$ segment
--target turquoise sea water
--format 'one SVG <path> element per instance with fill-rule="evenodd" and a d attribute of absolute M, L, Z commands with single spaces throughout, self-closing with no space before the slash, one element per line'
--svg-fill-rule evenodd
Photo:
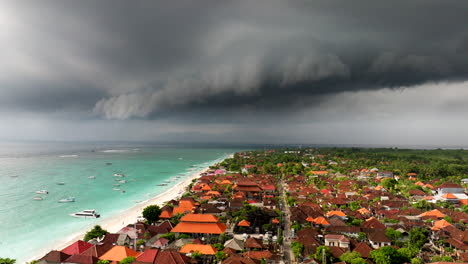
<path fill-rule="evenodd" d="M 108 144 L 0 144 L 0 257 L 16 258 L 21 264 L 46 246 L 61 241 L 84 228 L 93 226 L 99 220 L 91 219 L 80 219 L 69 216 L 68 214 L 86 209 L 96 209 L 101 215 L 102 219 L 112 217 L 142 201 L 162 193 L 194 172 L 239 150 L 222 148 L 190 148 L 163 146 Z M 115 181 L 114 173 L 123 173 L 128 183 L 119 183 Z M 75 203 L 58 203 L 58 200 L 71 196 L 77 198 Z M 49 195 L 37 195 L 34 191 L 48 189 Z M 166 180 L 172 179 L 168 186 L 156 186 Z M 32 200 L 38 196 L 44 197 L 42 201 Z M 113 190 L 113 188 L 119 188 L 125 192 Z M 64 182 L 64 185 L 57 185 L 56 182 Z M 181 179 L 174 179 L 178 174 Z M 96 179 L 88 179 L 93 175 Z M 112 186 L 118 183 L 122 186 Z"/>

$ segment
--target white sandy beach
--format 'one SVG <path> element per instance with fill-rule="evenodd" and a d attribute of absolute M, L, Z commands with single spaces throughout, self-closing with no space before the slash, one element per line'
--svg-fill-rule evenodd
<path fill-rule="evenodd" d="M 138 216 L 141 216 L 143 208 L 155 204 L 160 206 L 164 203 L 173 199 L 176 199 L 184 193 L 186 188 L 195 178 L 199 178 L 201 174 L 209 169 L 210 165 L 192 174 L 180 182 L 173 186 L 165 192 L 145 201 L 141 202 L 130 208 L 120 213 L 116 216 L 108 219 L 103 219 L 95 223 L 100 225 L 109 232 L 114 233 L 118 231 L 125 226 L 136 222 Z M 88 229 L 86 229 L 60 240 L 53 244 L 43 248 L 41 251 L 36 253 L 34 257 L 28 259 L 28 261 L 39 259 L 52 250 L 60 250 L 64 248 L 78 240 L 83 238 Z M 232 157 L 233 155 L 228 156 Z"/>

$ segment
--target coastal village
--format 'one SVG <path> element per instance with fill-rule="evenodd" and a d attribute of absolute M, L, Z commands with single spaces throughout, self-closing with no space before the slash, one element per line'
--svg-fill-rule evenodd
<path fill-rule="evenodd" d="M 96 264 L 118 263 L 153 264 L 214 263 L 229 264 L 288 263 L 342 263 L 355 264 L 374 263 L 379 264 L 468 262 L 468 197 L 465 193 L 468 180 L 462 177 L 464 173 L 443 177 L 444 172 L 433 168 L 434 163 L 411 157 L 404 161 L 389 154 L 362 153 L 358 150 L 309 149 L 284 149 L 240 152 L 218 164 L 213 165 L 190 184 L 183 195 L 160 206 L 154 206 L 143 213 L 143 218 L 115 233 L 109 233 L 97 226 L 82 239 L 64 248 L 51 251 L 35 262 L 40 264 L 65 263 Z"/>

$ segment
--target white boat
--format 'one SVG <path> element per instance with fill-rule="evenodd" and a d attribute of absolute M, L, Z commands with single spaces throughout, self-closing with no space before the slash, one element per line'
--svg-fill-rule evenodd
<path fill-rule="evenodd" d="M 98 218 L 101 216 L 93 209 L 91 210 L 83 210 L 83 211 L 70 214 L 70 216 L 76 217 L 79 218 Z"/>
<path fill-rule="evenodd" d="M 75 198 L 73 197 L 68 197 L 70 198 L 65 198 L 58 201 L 60 203 L 62 203 L 75 202 Z"/>
<path fill-rule="evenodd" d="M 120 188 L 113 188 L 113 191 L 120 191 Z"/>
<path fill-rule="evenodd" d="M 33 200 L 40 201 L 44 199 L 41 197 L 34 197 Z"/>
<path fill-rule="evenodd" d="M 124 174 L 116 173 L 112 175 L 115 177 L 125 177 L 125 175 Z"/>
<path fill-rule="evenodd" d="M 97 177 L 95 176 L 89 176 L 88 179 L 95 179 Z"/>
<path fill-rule="evenodd" d="M 37 194 L 46 194 L 50 193 L 46 190 L 40 190 L 35 192 Z"/>
<path fill-rule="evenodd" d="M 126 180 L 122 180 L 120 181 L 118 182 L 120 183 L 126 183 Z"/>
<path fill-rule="evenodd" d="M 65 183 L 63 182 L 58 182 L 55 184 L 60 185 L 65 185 Z"/>

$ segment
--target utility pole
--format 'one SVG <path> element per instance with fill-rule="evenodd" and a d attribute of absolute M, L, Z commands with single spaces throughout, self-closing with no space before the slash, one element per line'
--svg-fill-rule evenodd
<path fill-rule="evenodd" d="M 326 260 L 325 248 L 323 248 L 322 251 L 322 264 L 326 264 L 327 263 Z"/>

